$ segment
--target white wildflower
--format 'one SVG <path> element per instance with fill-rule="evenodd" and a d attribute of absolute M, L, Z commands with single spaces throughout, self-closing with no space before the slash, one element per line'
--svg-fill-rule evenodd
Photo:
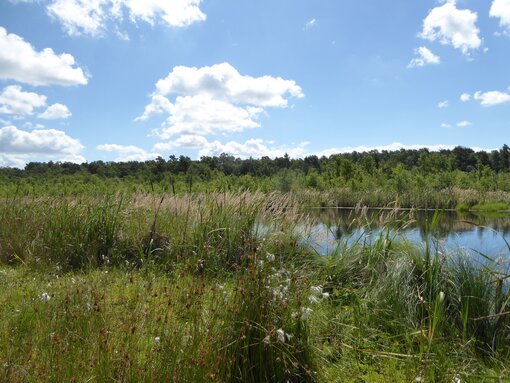
<path fill-rule="evenodd" d="M 278 342 L 279 340 L 281 343 L 285 343 L 285 334 L 284 330 L 280 328 L 276 331 L 277 335 Z"/>
<path fill-rule="evenodd" d="M 270 343 L 270 335 L 268 335 L 263 339 L 263 343 L 267 345 L 271 344 Z"/>
<path fill-rule="evenodd" d="M 328 292 L 324 292 L 322 295 L 323 299 L 328 299 L 329 297 L 330 296 Z"/>
<path fill-rule="evenodd" d="M 312 286 L 311 289 L 312 294 L 318 295 L 322 294 L 322 286 L 318 285 L 320 286 Z"/>
<path fill-rule="evenodd" d="M 444 301 L 445 297 L 445 294 L 442 290 L 439 294 L 439 303 L 442 303 Z"/>
<path fill-rule="evenodd" d="M 49 301 L 51 299 L 50 295 L 46 292 L 45 292 L 41 294 L 41 299 L 44 301 Z"/>
<path fill-rule="evenodd" d="M 269 262 L 274 262 L 275 260 L 275 255 L 268 252 L 266 257 Z"/>
<path fill-rule="evenodd" d="M 307 321 L 310 313 L 313 311 L 312 309 L 307 307 L 303 307 L 301 310 L 301 320 L 303 321 Z"/>
<path fill-rule="evenodd" d="M 286 298 L 288 291 L 288 287 L 284 286 L 281 283 L 279 286 L 273 289 L 273 293 L 274 297 L 279 299 L 282 300 L 286 299 Z"/>
<path fill-rule="evenodd" d="M 154 340 L 156 343 L 160 343 L 161 339 L 158 335 L 157 337 L 154 338 Z"/>

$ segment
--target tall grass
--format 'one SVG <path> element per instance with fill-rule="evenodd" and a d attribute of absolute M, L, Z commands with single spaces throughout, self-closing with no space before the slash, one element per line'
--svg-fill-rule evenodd
<path fill-rule="evenodd" d="M 136 195 L 128 197 L 120 195 L 97 198 L 64 199 L 46 198 L 21 198 L 0 201 L 0 261 L 9 264 L 38 264 L 51 265 L 67 270 L 74 270 L 106 264 L 139 266 L 148 261 L 171 267 L 176 260 L 185 260 L 199 262 L 204 270 L 217 271 L 231 268 L 239 264 L 243 255 L 255 248 L 260 239 L 254 229 L 256 221 L 271 219 L 277 231 L 282 224 L 292 226 L 299 214 L 288 196 L 273 194 L 268 196 L 258 193 L 218 193 L 177 196 Z"/>
<path fill-rule="evenodd" d="M 434 240 L 433 232 L 440 218 L 437 214 L 431 223 L 427 240 L 421 248 L 395 239 L 395 228 L 407 223 L 390 219 L 375 241 L 368 243 L 362 239 L 350 246 L 341 245 L 330 257 L 320 259 L 322 278 L 326 287 L 331 293 L 329 307 L 324 308 L 324 320 L 316 329 L 317 336 L 328 340 L 327 357 L 331 364 L 339 368 L 333 371 L 350 368 L 346 354 L 354 354 L 353 358 L 368 357 L 379 359 L 392 358 L 401 361 L 400 365 L 405 365 L 403 380 L 408 381 L 418 377 L 427 381 L 451 381 L 456 377 L 479 376 L 482 363 L 501 365 L 510 355 L 510 301 L 507 280 L 509 276 L 498 273 L 495 268 L 482 267 L 463 254 L 445 254 Z M 364 374 L 356 368 L 349 374 Z M 333 367 L 323 367 L 326 372 L 331 371 Z M 375 363 L 378 370 L 382 368 L 380 363 Z"/>
<path fill-rule="evenodd" d="M 439 228 L 440 216 L 436 215 L 430 224 L 422 247 L 403 242 L 397 234 L 413 220 L 413 212 L 403 216 L 395 210 L 385 210 L 376 218 L 360 212 L 356 223 L 364 225 L 366 233 L 353 242 L 341 243 L 329 257 L 316 254 L 305 241 L 311 222 L 299 209 L 298 195 L 242 193 L 108 195 L 103 197 L 60 198 L 11 198 L 0 201 L 0 364 L 0 381 L 19 382 L 33 381 L 212 382 L 417 381 L 481 381 L 487 376 L 499 379 L 508 374 L 507 364 L 510 360 L 510 302 L 509 275 L 488 254 L 485 267 L 463 255 L 443 253 L 433 234 Z M 374 237 L 372 219 L 383 226 Z"/>

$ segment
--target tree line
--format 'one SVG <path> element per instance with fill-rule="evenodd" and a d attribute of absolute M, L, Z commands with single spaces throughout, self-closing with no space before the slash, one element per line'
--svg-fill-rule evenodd
<path fill-rule="evenodd" d="M 417 150 L 403 149 L 396 151 L 378 151 L 342 153 L 320 158 L 315 155 L 292 159 L 286 154 L 282 157 L 271 158 L 267 157 L 242 159 L 226 154 L 215 156 L 204 156 L 197 160 L 192 160 L 188 157 L 171 155 L 167 160 L 161 157 L 146 161 L 111 162 L 95 161 L 78 164 L 67 162 L 29 162 L 23 169 L 0 167 L 0 175 L 10 178 L 20 178 L 29 176 L 72 175 L 77 173 L 120 178 L 130 176 L 172 174 L 191 174 L 208 178 L 215 172 L 236 176 L 250 175 L 256 177 L 271 177 L 283 170 L 295 170 L 308 174 L 311 170 L 318 173 L 331 172 L 346 179 L 353 178 L 356 169 L 372 174 L 377 171 L 390 172 L 398 167 L 408 170 L 417 170 L 423 174 L 437 173 L 451 171 L 474 172 L 483 168 L 497 173 L 510 171 L 510 148 L 505 144 L 501 149 L 488 152 L 483 151 L 477 152 L 469 148 L 458 146 L 451 150 L 430 151 L 425 148 Z"/>

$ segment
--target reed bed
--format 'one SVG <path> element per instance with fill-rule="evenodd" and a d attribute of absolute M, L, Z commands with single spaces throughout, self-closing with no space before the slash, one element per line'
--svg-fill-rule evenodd
<path fill-rule="evenodd" d="M 412 221 L 414 212 L 404 215 L 396 210 L 386 210 L 372 219 L 360 205 L 355 224 L 367 227 L 367 232 L 376 224 L 384 226 L 374 241 L 361 236 L 355 243 L 340 243 L 330 256 L 317 255 L 305 240 L 314 221 L 300 210 L 302 196 L 276 193 L 272 194 L 239 192 L 177 195 L 161 194 L 110 195 L 99 197 L 51 198 L 10 198 L 0 201 L 0 381 L 19 382 L 61 381 L 178 382 L 411 382 L 460 382 L 503 381 L 509 376 L 510 348 L 510 274 L 500 261 L 486 254 L 483 268 L 464 254 L 444 254 L 433 235 L 440 225 L 439 215 L 429 224 L 426 241 L 419 247 L 398 240 L 397 233 Z"/>

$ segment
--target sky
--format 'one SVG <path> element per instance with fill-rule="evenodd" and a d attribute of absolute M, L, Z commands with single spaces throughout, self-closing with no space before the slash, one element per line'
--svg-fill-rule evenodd
<path fill-rule="evenodd" d="M 73 162 L 147 160 L 161 156 L 186 155 L 193 159 L 225 153 L 241 157 L 327 155 L 339 152 L 427 147 L 432 150 L 462 146 L 491 151 L 510 141 L 510 0 L 364 0 L 0 0 L 0 166 L 22 167 L 29 161 L 69 161 Z"/>

